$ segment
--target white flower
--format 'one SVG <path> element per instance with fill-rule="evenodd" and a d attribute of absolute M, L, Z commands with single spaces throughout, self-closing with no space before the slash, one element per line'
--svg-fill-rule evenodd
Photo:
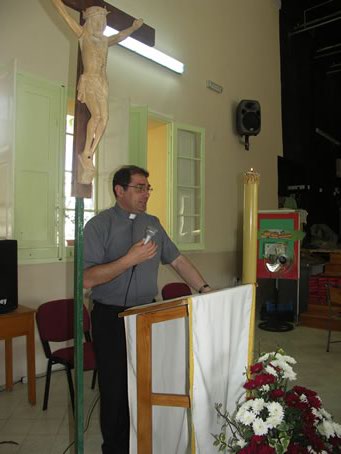
<path fill-rule="evenodd" d="M 311 412 L 315 417 L 316 418 L 314 424 L 314 426 L 317 426 L 323 418 L 322 414 L 321 414 L 320 410 L 317 409 L 313 407 L 311 410 Z"/>
<path fill-rule="evenodd" d="M 270 386 L 267 384 L 259 388 L 261 392 L 262 392 L 266 393 L 270 391 Z"/>
<path fill-rule="evenodd" d="M 275 369 L 270 365 L 269 365 L 265 367 L 265 371 L 270 374 L 276 376 L 274 377 L 278 377 L 278 375 Z"/>
<path fill-rule="evenodd" d="M 288 363 L 292 364 L 296 364 L 297 362 L 294 358 L 287 355 L 282 355 L 283 360 Z"/>
<path fill-rule="evenodd" d="M 236 414 L 236 420 L 242 423 L 242 424 L 249 425 L 253 422 L 256 416 L 255 415 L 252 411 L 249 410 L 249 405 L 247 405 L 243 404 Z"/>
<path fill-rule="evenodd" d="M 243 415 L 239 418 L 240 422 L 245 425 L 251 425 L 254 421 L 256 417 L 256 416 L 253 412 L 246 410 Z"/>
<path fill-rule="evenodd" d="M 268 417 L 266 421 L 266 423 L 270 429 L 277 427 L 281 422 L 281 418 L 280 420 L 277 416 L 275 417 Z"/>
<path fill-rule="evenodd" d="M 301 394 L 299 398 L 301 402 L 308 402 L 308 401 L 307 397 L 303 394 Z"/>
<path fill-rule="evenodd" d="M 266 361 L 269 357 L 270 355 L 274 355 L 276 353 L 272 352 L 271 353 L 267 353 L 258 358 L 257 362 L 262 362 Z"/>
<path fill-rule="evenodd" d="M 241 421 L 245 412 L 252 408 L 252 400 L 251 400 L 244 402 L 240 407 L 236 415 L 236 419 L 240 421 Z"/>
<path fill-rule="evenodd" d="M 239 434 L 235 435 L 237 436 L 237 439 L 236 444 L 241 448 L 245 447 L 247 443 L 243 438 L 241 438 Z"/>
<path fill-rule="evenodd" d="M 327 412 L 324 408 L 321 408 L 320 410 L 320 414 L 325 418 L 329 420 L 333 418 L 332 417 L 331 414 Z"/>
<path fill-rule="evenodd" d="M 284 372 L 283 377 L 289 379 L 291 381 L 297 380 L 296 379 L 297 374 L 293 371 L 292 367 L 285 363 L 284 362 L 283 364 L 283 370 Z M 285 367 L 284 365 L 285 364 Z"/>
<path fill-rule="evenodd" d="M 269 416 L 266 421 L 266 422 L 269 426 L 271 428 L 277 427 L 283 420 L 284 416 L 284 411 L 282 405 L 277 402 L 272 402 L 267 404 L 267 407 L 269 412 Z"/>
<path fill-rule="evenodd" d="M 242 408 L 241 406 L 237 412 L 235 417 L 237 421 L 241 421 L 246 411 L 246 410 L 242 405 Z"/>
<path fill-rule="evenodd" d="M 260 398 L 257 398 L 252 401 L 253 402 L 252 409 L 255 414 L 261 413 L 259 412 L 264 408 L 265 404 L 264 399 Z"/>
<path fill-rule="evenodd" d="M 260 436 L 262 435 L 266 435 L 268 431 L 269 427 L 266 422 L 259 418 L 256 418 L 252 425 L 253 430 L 255 434 Z"/>
<path fill-rule="evenodd" d="M 334 429 L 336 436 L 341 437 L 341 424 L 337 423 L 334 422 L 333 425 L 334 425 Z"/>
<path fill-rule="evenodd" d="M 322 423 L 319 424 L 317 428 L 319 432 L 323 435 L 328 439 L 332 436 L 336 435 L 335 434 L 334 427 L 333 428 L 334 424 L 330 421 L 326 420 L 323 420 Z"/>
<path fill-rule="evenodd" d="M 277 402 L 271 402 L 267 404 L 267 406 L 269 413 L 270 416 L 277 416 L 282 418 L 283 420 L 284 412 L 283 408 L 281 404 Z"/>

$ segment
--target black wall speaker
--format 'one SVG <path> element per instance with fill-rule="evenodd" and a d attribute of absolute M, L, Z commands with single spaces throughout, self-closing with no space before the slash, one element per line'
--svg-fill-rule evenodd
<path fill-rule="evenodd" d="M 255 136 L 260 132 L 261 128 L 261 114 L 260 105 L 258 101 L 252 100 L 242 100 L 238 105 L 236 115 L 237 115 L 236 124 L 238 134 L 242 136 Z"/>
<path fill-rule="evenodd" d="M 18 287 L 17 270 L 18 266 L 17 259 L 17 240 L 0 240 L 0 314 L 12 311 L 16 309 L 18 305 Z"/>

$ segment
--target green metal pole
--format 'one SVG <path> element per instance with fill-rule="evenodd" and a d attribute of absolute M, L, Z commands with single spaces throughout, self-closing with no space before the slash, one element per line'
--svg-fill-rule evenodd
<path fill-rule="evenodd" d="M 76 196 L 75 217 L 75 250 L 74 273 L 74 300 L 75 304 L 74 311 L 75 357 L 74 359 L 75 365 L 75 430 L 74 434 L 75 444 L 75 454 L 83 454 L 84 450 L 84 434 L 83 430 L 84 424 L 84 416 L 83 361 L 83 235 L 84 213 L 84 199 Z"/>

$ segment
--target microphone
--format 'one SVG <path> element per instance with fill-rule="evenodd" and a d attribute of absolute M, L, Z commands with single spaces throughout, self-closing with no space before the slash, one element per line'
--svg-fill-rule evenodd
<path fill-rule="evenodd" d="M 156 234 L 158 231 L 159 230 L 155 227 L 151 226 L 147 226 L 146 228 L 145 235 L 143 239 L 144 243 L 144 245 L 148 243 Z"/>

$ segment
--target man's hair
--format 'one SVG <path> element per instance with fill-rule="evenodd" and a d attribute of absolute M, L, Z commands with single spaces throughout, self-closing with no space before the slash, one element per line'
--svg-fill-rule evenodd
<path fill-rule="evenodd" d="M 112 185 L 115 196 L 116 198 L 116 193 L 115 188 L 116 184 L 121 186 L 126 190 L 127 185 L 129 185 L 132 176 L 136 174 L 142 175 L 147 178 L 149 177 L 149 172 L 146 170 L 140 167 L 133 165 L 128 165 L 120 168 L 114 175 Z"/>

